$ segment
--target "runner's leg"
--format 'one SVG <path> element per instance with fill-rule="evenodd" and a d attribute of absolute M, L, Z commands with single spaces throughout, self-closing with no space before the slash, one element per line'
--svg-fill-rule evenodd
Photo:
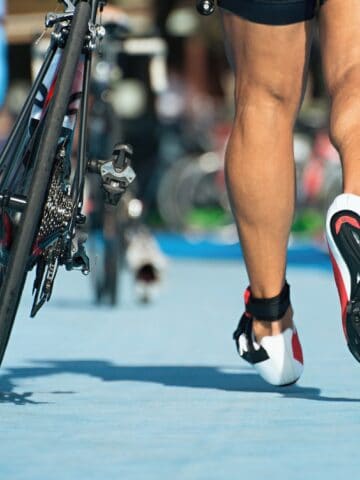
<path fill-rule="evenodd" d="M 348 346 L 355 358 L 360 362 L 360 325 L 359 321 L 360 303 L 360 258 L 359 254 L 360 234 L 360 141 L 358 133 L 360 122 L 360 14 L 360 4 L 358 0 L 326 0 L 320 12 L 320 37 L 322 46 L 324 73 L 331 99 L 331 108 L 330 131 L 333 142 L 338 149 L 342 160 L 344 185 L 344 194 L 337 196 L 328 210 L 326 225 L 327 238 L 340 298 L 343 327 Z"/>
<path fill-rule="evenodd" d="M 360 117 L 360 0 L 326 0 L 320 11 L 319 21 L 322 50 L 324 73 L 331 100 L 331 108 L 330 129 L 331 137 L 341 156 L 343 166 L 344 192 L 360 195 L 360 138 L 359 133 Z"/>
<path fill-rule="evenodd" d="M 304 75 L 306 71 L 308 53 L 311 37 L 312 22 L 303 22 L 285 26 L 270 26 L 253 23 L 224 11 L 223 18 L 226 46 L 235 75 L 236 114 L 226 154 L 226 171 L 229 192 L 242 246 L 253 295 L 258 298 L 269 298 L 278 295 L 284 285 L 285 277 L 287 244 L 294 212 L 295 182 L 293 147 L 293 127 L 302 96 Z M 253 328 L 257 338 L 277 333 L 292 325 L 292 312 L 290 308 L 283 319 L 277 322 L 254 322 Z"/>

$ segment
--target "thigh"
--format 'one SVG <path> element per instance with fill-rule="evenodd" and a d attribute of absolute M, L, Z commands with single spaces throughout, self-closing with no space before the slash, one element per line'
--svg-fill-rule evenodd
<path fill-rule="evenodd" d="M 284 26 L 273 26 L 255 23 L 244 19 L 236 15 L 223 11 L 222 15 L 225 37 L 226 49 L 236 77 L 236 92 L 237 100 L 246 99 L 250 96 L 257 97 L 263 93 L 271 96 L 275 99 L 298 106 L 303 88 L 305 74 L 307 70 L 308 57 L 312 34 L 312 21 L 306 21 Z"/>
<path fill-rule="evenodd" d="M 335 90 L 337 85 L 341 82 L 345 74 L 352 69 L 360 67 L 360 0 L 325 0 L 319 14 L 319 23 L 324 73 L 326 82 L 331 94 Z"/>

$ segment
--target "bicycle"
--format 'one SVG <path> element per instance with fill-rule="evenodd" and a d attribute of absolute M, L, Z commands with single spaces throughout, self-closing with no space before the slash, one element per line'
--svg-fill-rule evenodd
<path fill-rule="evenodd" d="M 85 174 L 89 171 L 97 173 L 100 177 L 106 199 L 109 204 L 116 204 L 135 177 L 131 164 L 132 148 L 128 145 L 116 144 L 111 159 L 102 161 L 94 160 L 87 162 L 86 146 L 89 86 L 92 54 L 105 35 L 105 28 L 96 21 L 106 4 L 106 0 L 58 0 L 65 10 L 60 13 L 48 13 L 45 22 L 46 28 L 52 28 L 51 42 L 43 64 L 0 157 L 0 364 L 3 360 L 28 272 L 35 269 L 33 289 L 34 300 L 30 315 L 35 316 L 40 309 L 51 297 L 58 268 L 63 265 L 67 270 L 80 269 L 86 276 L 90 271 L 89 260 L 85 248 L 86 237 L 83 228 L 86 218 L 83 212 Z M 74 134 L 77 127 L 79 137 L 75 163 L 71 158 Z"/>
<path fill-rule="evenodd" d="M 145 133 L 143 124 L 145 112 L 151 111 L 157 95 L 166 88 L 167 78 L 166 61 L 167 47 L 165 41 L 157 35 L 139 35 L 132 32 L 124 15 L 121 24 L 115 22 L 114 18 L 104 19 L 109 35 L 104 40 L 102 57 L 95 57 L 92 103 L 89 120 L 90 136 L 89 153 L 93 158 L 104 159 L 111 151 L 114 137 L 128 137 L 138 148 L 133 160 L 139 182 L 126 193 L 116 207 L 105 205 L 98 188 L 99 178 L 89 178 L 88 191 L 89 203 L 89 238 L 90 252 L 96 259 L 91 281 L 96 304 L 116 305 L 121 297 L 121 281 L 126 265 L 134 279 L 135 286 L 145 275 L 139 260 L 144 260 L 146 251 L 147 263 L 152 243 L 150 233 L 144 224 L 144 205 L 140 198 L 144 196 L 147 184 L 153 176 L 153 159 L 148 155 L 146 142 L 153 137 L 148 129 Z M 124 109 L 124 102 L 119 101 L 130 84 L 139 92 L 135 100 Z M 135 265 L 125 260 L 130 249 L 132 261 L 136 257 Z M 142 255 L 134 254 L 136 247 L 140 242 Z M 151 298 L 151 295 L 134 295 L 138 298 Z M 121 80 L 114 80 L 118 76 L 121 71 Z M 148 265 L 148 270 L 154 270 L 154 266 Z M 152 278 L 147 274 L 148 284 Z M 149 242 L 144 241 L 145 236 Z"/>

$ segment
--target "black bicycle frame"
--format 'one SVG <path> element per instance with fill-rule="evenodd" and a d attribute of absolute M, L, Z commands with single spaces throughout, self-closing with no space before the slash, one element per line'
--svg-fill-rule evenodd
<path fill-rule="evenodd" d="M 87 136 L 88 104 L 92 58 L 92 52 L 88 50 L 85 54 L 84 73 L 83 85 L 82 92 L 83 92 L 80 110 L 79 139 L 79 150 L 78 152 L 79 166 L 75 180 L 73 184 L 72 197 L 74 202 L 79 206 L 79 210 L 81 210 L 83 200 L 82 196 L 87 166 L 86 150 L 87 144 L 86 140 Z M 101 9 L 106 5 L 106 1 L 102 0 L 90 0 L 91 6 L 91 24 L 95 26 L 97 13 L 99 8 Z"/>
<path fill-rule="evenodd" d="M 3 191 L 3 187 L 10 173 L 12 166 L 24 148 L 25 137 L 26 131 L 29 125 L 32 109 L 35 103 L 36 97 L 53 61 L 55 55 L 59 48 L 63 48 L 64 45 L 60 46 L 53 37 L 41 68 L 35 80 L 2 152 L 0 156 L 0 206 L 7 206 L 16 210 L 22 211 L 26 205 L 26 198 L 19 196 L 9 196 Z M 88 99 L 90 86 L 90 82 L 92 55 L 96 40 L 94 31 L 98 9 L 102 9 L 107 2 L 104 0 L 88 0 L 91 6 L 91 13 L 88 36 L 84 40 L 84 59 L 79 60 L 84 62 L 84 69 L 81 93 L 81 103 L 78 115 L 79 127 L 79 135 L 78 160 L 74 180 L 72 184 L 72 197 L 74 204 L 78 207 L 74 214 L 73 223 L 76 219 L 78 213 L 81 209 L 83 200 L 82 196 L 87 166 L 87 159 L 86 155 L 87 139 Z M 62 1 L 66 6 L 65 14 L 71 16 L 74 12 L 73 8 L 75 4 L 68 0 Z M 55 28 L 54 32 L 61 35 L 62 27 L 60 26 Z M 78 0 L 76 3 L 84 0 Z"/>

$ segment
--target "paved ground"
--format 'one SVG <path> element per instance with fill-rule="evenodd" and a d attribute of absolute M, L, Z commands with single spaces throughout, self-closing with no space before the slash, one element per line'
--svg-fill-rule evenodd
<path fill-rule="evenodd" d="M 59 278 L 53 300 L 34 321 L 27 318 L 30 296 L 26 295 L 17 320 L 0 378 L 0 407 L 2 443 L 0 458 L 0 478 L 6 480 L 51 480 L 226 479 L 239 478 L 288 480 L 353 478 L 360 467 L 358 441 L 360 434 L 360 367 L 347 352 L 340 328 L 338 300 L 329 270 L 291 267 L 288 278 L 293 288 L 293 298 L 297 321 L 304 348 L 306 369 L 300 385 L 279 390 L 266 385 L 236 355 L 231 335 L 242 308 L 242 292 L 246 285 L 244 269 L 240 262 L 173 261 L 165 291 L 157 303 L 148 307 L 134 305 L 129 278 L 124 288 L 122 309 L 96 309 L 92 304 L 88 281 L 76 273 Z"/>

